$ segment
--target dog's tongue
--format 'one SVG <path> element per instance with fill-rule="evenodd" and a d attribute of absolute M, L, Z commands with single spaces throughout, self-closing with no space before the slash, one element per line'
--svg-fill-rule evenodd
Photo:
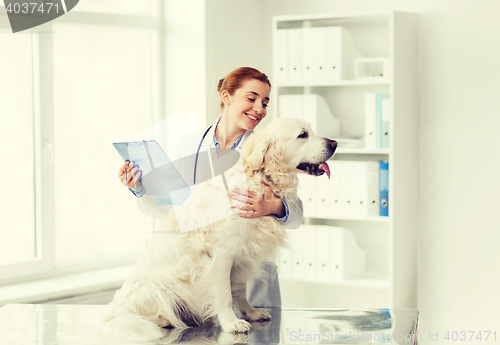
<path fill-rule="evenodd" d="M 320 165 L 320 169 L 324 170 L 326 173 L 328 178 L 330 179 L 330 170 L 328 165 L 325 161 L 325 163 L 321 163 Z"/>

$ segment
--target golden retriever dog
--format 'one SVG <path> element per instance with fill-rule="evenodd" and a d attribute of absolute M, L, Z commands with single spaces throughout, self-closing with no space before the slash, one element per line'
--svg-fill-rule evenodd
<path fill-rule="evenodd" d="M 246 218 L 238 216 L 241 211 L 232 209 L 230 215 L 213 223 L 206 221 L 224 198 L 228 199 L 228 192 L 238 188 L 247 189 L 262 197 L 265 182 L 279 198 L 297 198 L 298 172 L 319 176 L 330 171 L 326 162 L 333 155 L 337 145 L 336 141 L 319 137 L 312 131 L 309 123 L 296 119 L 275 119 L 264 129 L 249 135 L 238 163 L 225 173 L 228 190 L 222 185 L 207 181 L 194 187 L 189 197 L 175 212 L 171 212 L 162 219 L 160 232 L 156 233 L 146 252 L 109 305 L 102 321 L 103 330 L 114 336 L 132 341 L 146 341 L 161 338 L 166 333 L 163 327 L 185 328 L 212 322 L 216 316 L 223 331 L 235 333 L 250 331 L 250 321 L 270 320 L 270 314 L 264 309 L 252 307 L 246 299 L 246 284 L 249 279 L 257 277 L 262 273 L 260 266 L 264 261 L 273 261 L 280 247 L 286 247 L 286 232 L 281 222 L 272 216 Z M 181 233 L 177 217 L 187 218 L 195 230 Z M 233 310 L 233 306 L 240 310 L 245 320 L 237 318 Z"/>

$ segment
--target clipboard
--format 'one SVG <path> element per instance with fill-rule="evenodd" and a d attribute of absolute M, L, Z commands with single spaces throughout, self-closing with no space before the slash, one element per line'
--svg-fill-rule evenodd
<path fill-rule="evenodd" d="M 158 205 L 181 205 L 188 197 L 191 191 L 188 185 L 177 170 L 160 146 L 155 140 L 150 140 L 146 141 L 120 142 L 112 144 L 125 161 L 134 161 L 142 172 L 141 176 L 139 180 L 152 200 Z"/>

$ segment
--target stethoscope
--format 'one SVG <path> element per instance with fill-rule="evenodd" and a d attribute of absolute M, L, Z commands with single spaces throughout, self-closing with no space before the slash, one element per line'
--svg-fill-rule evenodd
<path fill-rule="evenodd" d="M 200 141 L 196 154 L 194 168 L 194 170 L 193 185 L 196 185 L 196 173 L 198 157 L 201 146 L 207 134 L 213 125 L 212 125 L 210 126 L 209 126 L 203 135 L 201 140 Z"/>

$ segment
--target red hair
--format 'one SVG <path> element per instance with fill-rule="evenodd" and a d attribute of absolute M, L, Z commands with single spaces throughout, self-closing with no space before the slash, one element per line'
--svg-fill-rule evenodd
<path fill-rule="evenodd" d="M 225 77 L 220 79 L 217 88 L 219 95 L 225 90 L 228 90 L 229 95 L 233 95 L 236 90 L 242 87 L 242 84 L 246 81 L 250 79 L 255 79 L 260 81 L 266 84 L 271 88 L 271 84 L 266 74 L 263 73 L 254 68 L 248 67 L 241 67 L 236 69 L 231 72 Z M 225 105 L 221 100 L 221 108 Z"/>

